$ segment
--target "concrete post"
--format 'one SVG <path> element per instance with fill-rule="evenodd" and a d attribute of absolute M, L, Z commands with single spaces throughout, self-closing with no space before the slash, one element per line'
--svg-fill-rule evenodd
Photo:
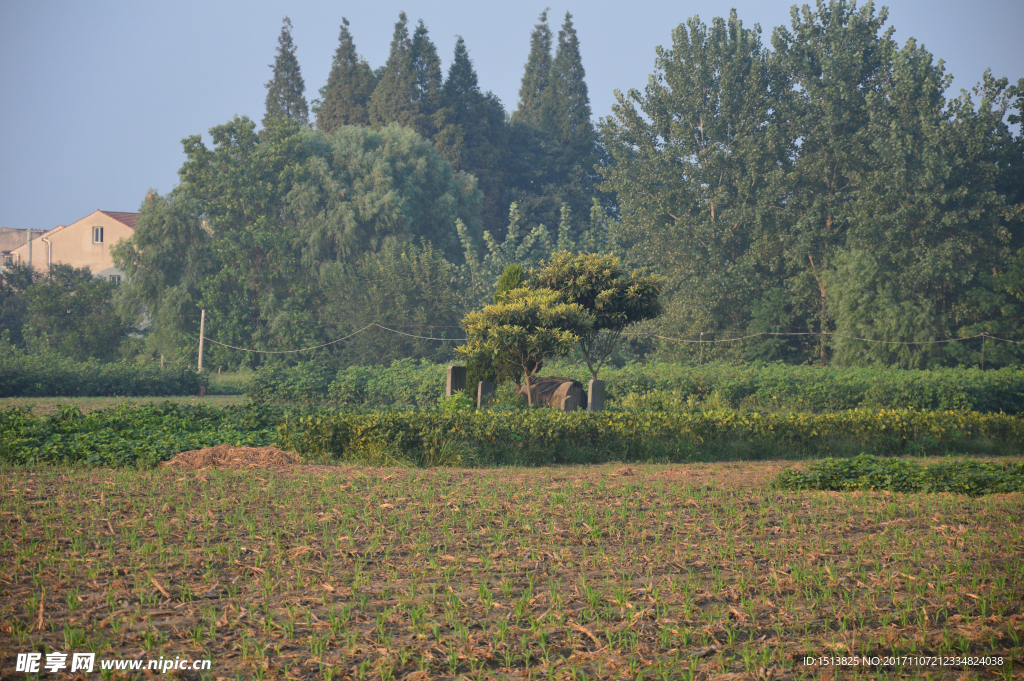
<path fill-rule="evenodd" d="M 478 385 L 477 408 L 483 408 L 488 404 L 490 397 L 495 391 L 495 385 L 493 382 L 485 381 L 481 381 Z"/>
<path fill-rule="evenodd" d="M 588 411 L 603 411 L 604 407 L 606 385 L 604 381 L 593 379 L 589 381 L 588 402 Z"/>
<path fill-rule="evenodd" d="M 450 396 L 458 391 L 465 390 L 467 377 L 467 368 L 463 366 L 448 365 L 447 369 L 446 390 L 445 395 Z"/>

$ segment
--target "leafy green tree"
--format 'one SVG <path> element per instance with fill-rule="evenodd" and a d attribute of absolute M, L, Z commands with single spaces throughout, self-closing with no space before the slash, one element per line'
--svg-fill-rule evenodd
<path fill-rule="evenodd" d="M 0 270 L 0 337 L 4 337 L 10 343 L 17 347 L 24 347 L 23 328 L 28 322 L 28 314 L 29 300 L 26 294 L 26 290 L 41 279 L 41 274 L 30 265 L 22 263 L 15 263 Z"/>
<path fill-rule="evenodd" d="M 478 358 L 492 361 L 511 368 L 524 378 L 529 402 L 532 407 L 531 380 L 547 358 L 567 353 L 580 338 L 592 329 L 593 318 L 581 305 L 564 302 L 558 292 L 547 290 L 514 289 L 503 294 L 499 302 L 467 315 L 462 322 L 468 340 L 456 350 L 469 361 Z"/>
<path fill-rule="evenodd" d="M 478 356 L 470 358 L 467 362 L 467 384 L 468 392 L 472 395 L 479 382 L 485 381 L 497 384 L 506 380 L 517 380 L 518 373 L 502 373 L 510 367 L 504 366 L 490 357 Z M 493 302 L 498 303 L 506 292 L 512 290 L 525 287 L 526 273 L 523 267 L 518 264 L 511 264 L 506 267 L 497 281 Z"/>
<path fill-rule="evenodd" d="M 368 105 L 376 84 L 372 71 L 366 61 L 357 54 L 354 42 L 349 30 L 349 21 L 343 17 L 340 31 L 339 42 L 326 87 L 322 96 L 322 101 L 316 112 L 317 128 L 326 133 L 332 132 L 342 125 L 357 125 L 364 126 L 369 124 Z"/>
<path fill-rule="evenodd" d="M 782 184 L 794 147 L 783 113 L 790 84 L 783 72 L 774 68 L 756 30 L 749 30 L 732 13 L 728 20 L 715 18 L 709 28 L 695 16 L 672 31 L 672 48 L 657 48 L 656 69 L 644 92 L 617 93 L 612 117 L 603 120 L 602 135 L 614 163 L 605 169 L 605 190 L 617 192 L 623 218 L 622 233 L 632 244 L 630 259 L 668 276 L 672 285 L 664 291 L 666 312 L 659 326 L 664 335 L 699 337 L 700 332 L 743 335 L 760 292 L 773 297 L 772 290 L 786 290 L 780 233 L 789 223 L 778 221 L 784 207 Z M 679 353 L 679 346 L 666 346 L 666 354 Z"/>
<path fill-rule="evenodd" d="M 168 355 L 194 352 L 199 310 L 207 309 L 207 360 L 210 365 L 257 366 L 265 361 L 296 360 L 297 356 L 260 355 L 227 347 L 279 351 L 318 346 L 351 332 L 349 326 L 339 327 L 330 309 L 339 309 L 337 289 L 356 291 L 378 290 L 366 274 L 370 257 L 394 240 L 404 244 L 425 242 L 423 259 L 438 271 L 436 261 L 446 258 L 457 264 L 463 253 L 456 226 L 461 224 L 467 243 L 480 242 L 479 194 L 470 175 L 456 174 L 427 141 L 411 130 L 394 125 L 378 130 L 344 125 L 329 135 L 278 118 L 262 136 L 250 120 L 239 118 L 211 130 L 215 147 L 207 148 L 197 136 L 185 140 L 187 159 L 180 172 L 181 182 L 167 199 L 155 195 L 144 204 L 136 233 L 114 251 L 128 277 L 120 295 L 125 306 L 155 324 L 149 340 L 152 351 Z M 404 318 L 455 326 L 462 313 L 419 312 L 414 295 L 390 292 L 393 306 L 388 320 L 398 323 Z M 334 364 L 356 356 L 370 357 L 373 345 L 351 354 L 334 344 L 318 352 Z M 344 319 L 361 321 L 370 308 L 354 306 Z M 445 265 L 442 278 L 449 286 L 459 264 Z"/>
<path fill-rule="evenodd" d="M 272 68 L 273 76 L 267 84 L 266 111 L 263 120 L 264 127 L 268 127 L 270 119 L 277 117 L 286 118 L 300 125 L 305 125 L 308 121 L 308 106 L 304 96 L 305 86 L 296 55 L 296 49 L 291 35 L 292 25 L 289 18 L 284 17 L 276 58 Z"/>
<path fill-rule="evenodd" d="M 328 361 L 334 366 L 387 364 L 394 360 L 412 357 L 441 362 L 451 356 L 456 342 L 435 341 L 428 338 L 458 337 L 460 320 L 466 309 L 463 299 L 453 285 L 450 265 L 439 251 L 426 242 L 418 246 L 406 239 L 387 238 L 379 251 L 366 253 L 356 264 L 330 263 L 321 267 L 319 289 L 324 297 L 323 307 L 316 312 L 321 324 L 326 326 L 331 337 L 340 338 L 356 332 L 372 322 L 403 332 L 398 334 L 373 327 L 337 345 Z"/>
<path fill-rule="evenodd" d="M 519 105 L 511 117 L 513 123 L 520 123 L 536 128 L 541 128 L 542 109 L 548 87 L 552 62 L 551 52 L 552 44 L 552 35 L 547 22 L 547 9 L 540 14 L 539 21 L 531 35 L 529 56 L 526 63 L 519 93 Z"/>
<path fill-rule="evenodd" d="M 988 271 L 998 271 L 1019 238 L 1020 220 L 1012 218 L 1012 177 L 1019 177 L 1021 164 L 1005 121 L 1005 79 L 997 81 L 986 74 L 975 105 L 966 94 L 947 102 L 944 95 L 951 79 L 912 38 L 901 49 L 892 38 L 892 28 L 882 32 L 887 12 L 823 2 L 794 16 L 791 30 L 778 29 L 773 39 L 781 66 L 791 73 L 798 88 L 794 101 L 800 147 L 788 179 L 786 210 L 793 222 L 785 258 L 791 263 L 805 263 L 806 298 L 818 300 L 817 330 L 836 332 L 828 349 L 823 342 L 818 356 L 825 360 L 829 349 L 838 364 L 896 364 L 913 369 L 950 363 L 959 351 L 943 341 L 959 335 L 979 314 L 967 301 Z"/>
<path fill-rule="evenodd" d="M 391 125 L 377 131 L 364 128 L 344 127 L 329 136 L 304 132 L 296 152 L 306 161 L 292 175 L 293 180 L 285 207 L 305 267 L 314 270 L 322 263 L 336 261 L 355 262 L 366 252 L 379 250 L 388 237 L 428 241 L 453 263 L 461 260 L 462 251 L 455 225 L 458 219 L 468 228 L 467 237 L 474 243 L 480 240 L 480 197 L 470 176 L 453 174 L 450 165 L 442 159 L 428 142 L 411 130 Z"/>
<path fill-rule="evenodd" d="M 597 379 L 600 370 L 616 347 L 627 327 L 639 322 L 656 318 L 662 311 L 660 292 L 665 282 L 663 278 L 649 273 L 644 269 L 628 271 L 617 256 L 560 251 L 553 254 L 550 259 L 529 272 L 529 288 L 555 290 L 568 302 L 581 305 L 593 318 L 593 325 L 589 331 L 581 333 L 578 344 L 593 378 Z"/>
<path fill-rule="evenodd" d="M 201 281 L 201 307 L 219 313 L 208 320 L 207 335 L 225 344 L 241 347 L 271 349 L 273 334 L 268 332 L 268 322 L 280 301 L 292 299 L 301 275 L 298 260 L 289 255 L 294 237 L 284 227 L 284 201 L 291 188 L 291 175 L 301 166 L 299 126 L 288 119 L 277 118 L 258 136 L 251 120 L 236 117 L 232 122 L 210 129 L 215 148 L 209 150 L 198 135 L 183 140 L 187 159 L 179 172 L 181 182 L 176 189 L 194 200 L 212 237 L 210 247 L 215 264 L 210 275 Z M 217 345 L 209 348 L 209 363 L 230 366 L 258 363 L 258 356 Z"/>
<path fill-rule="evenodd" d="M 395 27 L 389 56 L 382 74 L 370 100 L 369 117 L 371 125 L 378 128 L 393 123 L 418 130 L 420 112 L 419 105 L 420 93 L 417 88 L 417 74 L 413 62 L 412 46 L 408 31 L 408 20 L 405 12 L 401 12 Z"/>
<path fill-rule="evenodd" d="M 185 191 L 179 189 L 166 196 L 161 196 L 152 189 L 143 204 L 132 236 L 112 246 L 111 253 L 115 263 L 126 275 L 126 283 L 119 287 L 115 301 L 124 317 L 133 320 L 137 326 L 146 328 L 146 342 L 151 353 L 181 362 L 191 358 L 183 354 L 193 346 L 198 335 L 203 281 L 216 275 L 219 264 L 212 250 L 213 235 L 204 222 L 199 202 Z"/>
<path fill-rule="evenodd" d="M 88 268 L 76 268 L 61 263 L 51 266 L 45 277 L 27 288 L 25 294 L 28 299 L 28 322 L 25 328 L 25 337 L 30 348 L 39 352 L 52 352 L 79 361 L 95 358 L 105 362 L 118 359 L 122 342 L 127 338 L 130 328 L 117 314 L 113 304 L 113 298 L 117 285 L 94 277 Z"/>
<path fill-rule="evenodd" d="M 512 114 L 508 135 L 509 158 L 506 174 L 507 197 L 504 204 L 516 203 L 528 229 L 543 225 L 553 226 L 559 224 L 563 205 L 569 205 L 573 232 L 581 231 L 594 198 L 601 198 L 614 211 L 613 195 L 601 196 L 595 187 L 594 166 L 603 159 L 590 118 L 591 113 L 578 39 L 569 14 L 558 36 L 558 47 L 553 61 L 551 55 L 552 39 L 545 10 L 531 37 L 531 47 L 522 82 L 518 109 Z"/>

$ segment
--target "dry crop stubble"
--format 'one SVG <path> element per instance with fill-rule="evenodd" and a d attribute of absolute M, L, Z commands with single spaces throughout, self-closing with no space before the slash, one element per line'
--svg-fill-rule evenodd
<path fill-rule="evenodd" d="M 14 652 L 34 649 L 96 651 L 99 657 L 209 657 L 214 678 L 578 678 L 800 678 L 817 675 L 958 678 L 1008 678 L 1023 667 L 1024 538 L 1020 522 L 1024 494 L 981 497 L 871 493 L 786 492 L 768 487 L 781 463 L 735 463 L 677 466 L 646 465 L 494 470 L 417 470 L 316 466 L 240 471 L 9 469 L 1 470 L 0 637 L 4 642 L 3 674 L 14 673 Z M 803 666 L 804 656 L 1001 656 L 1004 665 L 842 669 Z"/>

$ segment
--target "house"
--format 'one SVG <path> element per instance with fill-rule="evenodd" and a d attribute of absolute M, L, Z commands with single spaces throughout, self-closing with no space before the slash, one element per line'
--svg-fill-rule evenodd
<path fill-rule="evenodd" d="M 49 265 L 59 263 L 71 265 L 77 268 L 88 267 L 95 276 L 114 282 L 120 283 L 123 273 L 115 267 L 110 252 L 110 247 L 122 239 L 130 237 L 135 229 L 138 213 L 97 210 L 90 215 L 68 225 L 62 225 L 45 232 L 33 232 L 31 240 L 11 250 L 5 258 L 4 264 L 24 263 L 33 265 L 36 269 L 45 271 Z"/>
<path fill-rule="evenodd" d="M 8 254 L 13 250 L 26 243 L 32 234 L 31 230 L 6 227 L 0 227 L 0 253 Z M 36 235 L 41 234 L 36 231 Z"/>

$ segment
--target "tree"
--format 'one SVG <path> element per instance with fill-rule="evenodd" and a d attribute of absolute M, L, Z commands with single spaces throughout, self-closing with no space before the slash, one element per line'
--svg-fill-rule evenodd
<path fill-rule="evenodd" d="M 161 196 L 152 189 L 142 205 L 136 227 L 131 238 L 120 241 L 110 249 L 113 260 L 126 276 L 126 283 L 119 288 L 116 301 L 124 318 L 133 319 L 138 327 L 147 327 L 146 342 L 151 352 L 175 360 L 185 360 L 184 349 L 191 349 L 199 330 L 199 316 L 203 282 L 217 275 L 218 263 L 212 249 L 213 232 L 204 224 L 199 202 L 185 190 L 177 189 L 167 196 Z"/>
<path fill-rule="evenodd" d="M 417 89 L 416 74 L 413 64 L 412 46 L 408 32 L 408 20 L 405 12 L 401 12 L 395 26 L 389 56 L 378 84 L 370 98 L 369 117 L 372 126 L 379 128 L 392 123 L 416 129 L 419 122 L 419 99 L 420 93 Z"/>
<path fill-rule="evenodd" d="M 592 201 L 596 197 L 594 165 L 601 160 L 594 127 L 590 120 L 591 110 L 580 56 L 578 39 L 569 14 L 558 36 L 558 48 L 553 61 L 551 55 L 552 38 L 545 10 L 531 37 L 531 48 L 520 91 L 519 107 L 512 116 L 508 136 L 509 159 L 506 175 L 507 197 L 504 203 L 516 202 L 528 228 L 558 224 L 563 204 L 568 204 L 573 221 L 573 231 L 581 230 Z"/>
<path fill-rule="evenodd" d="M 364 128 L 345 127 L 328 136 L 303 132 L 296 152 L 306 160 L 295 171 L 285 206 L 289 227 L 301 252 L 304 267 L 314 269 L 322 263 L 335 261 L 355 262 L 367 251 L 378 251 L 389 237 L 418 241 L 425 239 L 453 263 L 461 260 L 462 252 L 455 225 L 461 219 L 471 242 L 478 242 L 481 234 L 479 195 L 471 176 L 453 173 L 450 165 L 440 157 L 429 142 L 410 129 L 390 125 L 378 131 Z"/>
<path fill-rule="evenodd" d="M 474 175 L 483 194 L 482 216 L 485 227 L 493 234 L 501 232 L 501 223 L 507 210 L 505 191 L 509 150 L 504 108 L 492 93 L 480 93 L 477 76 L 461 35 L 457 40 L 451 65 L 441 92 L 441 108 L 433 115 L 437 131 L 433 137 L 435 148 L 458 171 L 464 171 Z"/>
<path fill-rule="evenodd" d="M 28 301 L 28 323 L 24 331 L 29 346 L 44 352 L 53 352 L 81 362 L 93 358 L 108 362 L 117 358 L 123 341 L 127 338 L 130 328 L 116 313 L 112 301 L 117 285 L 94 277 L 88 267 L 78 268 L 63 264 L 54 264 L 42 280 L 28 287 L 25 292 Z"/>
<path fill-rule="evenodd" d="M 373 327 L 333 348 L 330 363 L 337 366 L 389 364 L 392 360 L 414 357 L 441 363 L 449 358 L 456 343 L 420 339 L 412 336 L 439 338 L 458 336 L 458 324 L 466 309 L 463 298 L 455 288 L 450 265 L 439 251 L 427 243 L 416 244 L 407 239 L 388 237 L 378 251 L 365 253 L 356 263 L 326 263 L 320 269 L 318 289 L 323 297 L 322 308 L 314 310 L 321 323 L 327 327 L 331 338 L 340 338 L 358 331 L 370 323 L 378 323 L 409 335 L 397 334 Z"/>
<path fill-rule="evenodd" d="M 549 82 L 551 67 L 552 34 L 547 23 L 547 9 L 540 14 L 539 21 L 531 35 L 529 56 L 526 63 L 519 93 L 519 104 L 512 116 L 512 122 L 525 124 L 537 128 L 541 127 L 541 112 Z"/>
<path fill-rule="evenodd" d="M 308 107 L 304 95 L 305 86 L 296 56 L 296 49 L 291 35 L 292 25 L 288 17 L 284 17 L 275 63 L 270 66 L 273 71 L 273 77 L 267 84 L 266 111 L 263 121 L 264 128 L 269 127 L 269 120 L 275 117 L 286 118 L 300 125 L 306 125 L 308 121 Z"/>
<path fill-rule="evenodd" d="M 339 42 L 321 104 L 317 111 L 317 128 L 328 134 L 342 125 L 359 125 L 364 126 L 369 124 L 368 105 L 376 84 L 372 70 L 365 60 L 357 54 L 354 42 L 349 30 L 349 21 L 343 17 L 340 31 Z"/>
<path fill-rule="evenodd" d="M 20 262 L 0 268 L 0 337 L 6 337 L 8 341 L 15 346 L 20 347 L 24 346 L 23 330 L 28 321 L 29 298 L 24 294 L 28 288 L 42 279 L 42 274 L 29 265 Z"/>
<path fill-rule="evenodd" d="M 441 63 L 435 46 L 430 39 L 426 26 L 420 19 L 414 32 L 410 46 L 410 59 L 415 88 L 415 99 L 418 105 L 418 129 L 423 136 L 432 138 L 435 128 L 433 117 L 441 105 L 441 96 L 442 80 Z"/>
<path fill-rule="evenodd" d="M 656 318 L 662 311 L 660 292 L 665 282 L 663 278 L 649 273 L 644 269 L 627 271 L 617 256 L 560 251 L 553 254 L 549 260 L 529 271 L 528 288 L 556 290 L 566 302 L 578 304 L 593 317 L 593 327 L 588 331 L 580 334 L 578 344 L 594 379 L 617 345 L 625 329 L 635 323 Z"/>
<path fill-rule="evenodd" d="M 595 161 L 596 134 L 591 120 L 591 111 L 577 35 L 572 23 L 572 16 L 567 11 L 563 26 L 559 32 L 556 54 L 550 66 L 549 79 L 542 96 L 539 127 L 555 136 L 565 148 L 573 164 L 583 166 L 588 172 Z"/>
<path fill-rule="evenodd" d="M 672 31 L 672 48 L 657 48 L 656 69 L 644 92 L 617 93 L 612 117 L 603 120 L 602 135 L 614 163 L 605 169 L 603 189 L 617 193 L 623 218 L 622 231 L 632 244 L 631 261 L 650 266 L 670 278 L 661 328 L 670 334 L 697 337 L 701 332 L 744 335 L 759 295 L 775 297 L 774 290 L 788 291 L 782 254 L 786 242 L 779 238 L 787 229 L 783 180 L 795 147 L 787 132 L 786 97 L 790 86 L 784 74 L 774 67 L 755 30 L 745 29 L 734 12 L 728 19 L 715 18 L 709 28 L 695 16 Z"/>
<path fill-rule="evenodd" d="M 499 302 L 467 315 L 462 322 L 468 341 L 456 349 L 466 360 L 483 359 L 510 367 L 524 377 L 529 402 L 532 407 L 531 380 L 548 357 L 567 353 L 583 334 L 590 332 L 594 319 L 581 305 L 564 302 L 558 292 L 547 290 L 514 289 L 504 293 Z"/>
<path fill-rule="evenodd" d="M 389 322 L 456 325 L 464 309 L 461 297 L 454 312 L 444 307 L 454 294 L 408 282 L 406 288 L 374 282 L 372 271 L 397 283 L 405 273 L 425 281 L 442 281 L 451 290 L 464 249 L 456 227 L 461 224 L 467 243 L 480 243 L 480 196 L 470 175 L 455 174 L 429 143 L 412 130 L 392 125 L 379 130 L 345 125 L 328 135 L 279 118 L 260 136 L 249 119 L 239 118 L 210 130 L 215 145 L 208 149 L 197 135 L 184 140 L 187 159 L 179 173 L 182 181 L 166 199 L 154 194 L 144 204 L 135 234 L 113 250 L 128 276 L 119 296 L 138 319 L 151 319 L 157 327 L 149 337 L 151 349 L 170 356 L 194 350 L 199 309 L 206 309 L 207 356 L 210 365 L 253 366 L 278 359 L 225 346 L 271 351 L 311 347 L 345 336 L 374 309 L 362 297 L 374 291 L 374 305 L 383 306 L 390 299 Z M 339 343 L 317 352 L 334 363 L 372 356 L 372 344 L 350 353 Z M 373 259 L 393 241 L 420 264 L 405 269 L 402 253 L 391 250 L 383 262 Z M 381 343 L 381 353 L 388 347 L 424 347 Z"/>
<path fill-rule="evenodd" d="M 467 386 L 471 393 L 481 380 L 497 384 L 507 379 L 519 382 L 517 372 L 508 373 L 508 366 L 503 366 L 492 358 L 479 356 L 471 358 L 467 361 Z M 524 268 L 518 264 L 511 264 L 506 267 L 497 281 L 496 288 L 493 298 L 493 303 L 498 303 L 506 292 L 512 290 L 524 287 L 526 276 Z"/>

